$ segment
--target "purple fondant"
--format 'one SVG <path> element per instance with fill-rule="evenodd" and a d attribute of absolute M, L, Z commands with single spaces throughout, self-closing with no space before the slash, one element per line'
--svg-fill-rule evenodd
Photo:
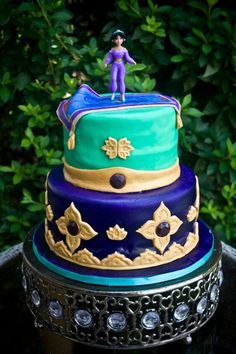
<path fill-rule="evenodd" d="M 43 223 L 35 229 L 34 238 L 34 244 L 39 254 L 53 264 L 65 270 L 71 271 L 79 274 L 86 275 L 91 275 L 109 277 L 113 278 L 120 277 L 141 277 L 149 277 L 154 276 L 159 274 L 163 274 L 176 271 L 181 270 L 193 265 L 204 257 L 211 249 L 213 245 L 213 235 L 209 228 L 199 219 L 199 242 L 196 248 L 184 257 L 170 263 L 154 267 L 147 268 L 134 270 L 122 270 L 124 271 L 116 270 L 106 270 L 89 268 L 78 265 L 65 260 L 57 256 L 51 251 L 46 243 L 44 235 L 44 225 Z"/>
<path fill-rule="evenodd" d="M 61 234 L 57 226 L 56 221 L 61 217 L 72 202 L 80 212 L 83 221 L 87 223 L 97 232 L 98 235 L 89 240 L 82 240 L 78 250 L 86 248 L 90 251 L 97 257 L 101 259 L 116 251 L 131 259 L 133 259 L 148 248 L 154 251 L 159 252 L 153 245 L 152 240 L 147 239 L 136 231 L 149 220 L 153 220 L 153 214 L 162 202 L 170 209 L 171 215 L 175 215 L 183 222 L 176 233 L 171 236 L 170 246 L 174 241 L 183 245 L 186 241 L 189 232 L 193 232 L 193 226 L 194 222 L 188 222 L 187 216 L 190 206 L 194 204 L 196 196 L 196 181 L 193 172 L 185 166 L 181 165 L 181 173 L 180 178 L 170 185 L 157 189 L 136 193 L 131 193 L 121 194 L 101 192 L 83 189 L 75 186 L 65 181 L 63 173 L 63 166 L 57 167 L 49 174 L 48 181 L 48 199 L 53 211 L 54 216 L 53 220 L 49 222 L 49 229 L 52 231 L 55 241 L 65 240 L 65 235 Z M 117 241 L 109 239 L 106 232 L 110 227 L 114 227 L 117 224 L 128 232 L 125 240 Z"/>
<path fill-rule="evenodd" d="M 125 107 L 127 108 L 135 106 L 137 107 L 153 105 L 160 106 L 171 106 L 179 112 L 181 108 L 179 102 L 175 98 L 158 94 L 159 93 L 147 93 L 149 94 L 138 93 L 126 94 L 126 102 L 111 101 L 110 96 L 101 96 L 99 95 L 87 85 L 81 85 L 77 91 L 69 100 L 65 100 L 60 103 L 57 112 L 58 117 L 66 128 L 70 131 L 73 124 L 74 119 L 80 114 L 86 112 L 86 111 L 101 110 L 109 108 L 114 108 Z"/>

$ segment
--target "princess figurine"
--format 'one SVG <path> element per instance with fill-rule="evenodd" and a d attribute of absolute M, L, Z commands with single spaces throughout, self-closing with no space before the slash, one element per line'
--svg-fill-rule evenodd
<path fill-rule="evenodd" d="M 112 63 L 111 70 L 110 90 L 112 94 L 111 96 L 111 100 L 115 100 L 115 93 L 117 89 L 117 85 L 121 96 L 121 101 L 125 102 L 125 75 L 126 71 L 125 66 L 125 62 L 132 64 L 137 64 L 129 55 L 127 49 L 122 46 L 122 44 L 125 40 L 126 34 L 122 31 L 118 29 L 112 33 L 111 40 L 114 44 L 114 46 L 109 52 L 104 65 L 106 69 L 108 64 Z"/>

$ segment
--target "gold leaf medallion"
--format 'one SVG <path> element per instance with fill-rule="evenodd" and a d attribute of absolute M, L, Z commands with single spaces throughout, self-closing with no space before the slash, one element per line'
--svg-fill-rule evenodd
<path fill-rule="evenodd" d="M 130 141 L 126 138 L 122 138 L 118 141 L 115 139 L 111 137 L 110 137 L 106 140 L 105 141 L 105 145 L 100 148 L 104 151 L 105 151 L 107 156 L 111 159 L 118 157 L 122 159 L 126 159 L 129 155 L 130 156 L 131 151 L 135 149 L 131 146 L 131 145 Z"/>

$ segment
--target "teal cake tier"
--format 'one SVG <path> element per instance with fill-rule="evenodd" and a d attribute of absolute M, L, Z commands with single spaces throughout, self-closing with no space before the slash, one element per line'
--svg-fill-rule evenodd
<path fill-rule="evenodd" d="M 177 162 L 178 154 L 177 148 L 178 140 L 178 131 L 176 127 L 176 111 L 171 107 L 145 107 L 92 112 L 81 117 L 75 128 L 75 139 L 76 143 L 73 150 L 68 149 L 69 131 L 64 127 L 64 139 L 65 159 L 68 164 L 76 168 L 93 170 L 114 167 L 123 167 L 140 170 L 147 170 L 149 171 L 167 169 Z M 129 155 L 124 158 L 118 154 L 119 142 L 121 138 L 126 138 L 130 143 L 124 149 Z M 114 152 L 111 159 L 107 154 L 103 147 L 108 139 L 112 138 L 109 148 L 114 148 Z"/>
<path fill-rule="evenodd" d="M 180 173 L 178 158 L 178 130 L 182 125 L 180 114 L 180 105 L 174 98 L 153 93 L 149 94 L 127 94 L 125 103 L 117 101 L 111 101 L 108 95 L 99 95 L 86 85 L 82 85 L 76 93 L 70 100 L 62 102 L 59 106 L 57 113 L 64 126 L 65 169 L 64 173 L 66 180 L 82 188 L 119 193 L 133 192 L 157 188 L 172 183 L 179 177 Z M 115 186 L 109 181 L 117 174 L 121 175 L 124 180 L 124 185 Z"/>

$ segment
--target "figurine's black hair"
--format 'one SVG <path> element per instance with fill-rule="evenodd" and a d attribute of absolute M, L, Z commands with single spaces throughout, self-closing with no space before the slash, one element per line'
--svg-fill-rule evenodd
<path fill-rule="evenodd" d="M 124 40 L 126 39 L 126 35 L 124 31 L 118 29 L 114 31 L 111 36 L 111 41 L 112 41 L 118 36 L 119 36 Z"/>

